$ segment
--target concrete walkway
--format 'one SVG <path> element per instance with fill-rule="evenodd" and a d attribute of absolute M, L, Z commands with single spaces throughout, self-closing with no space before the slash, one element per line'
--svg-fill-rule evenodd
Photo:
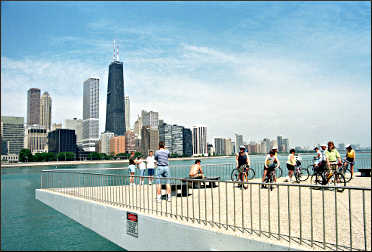
<path fill-rule="evenodd" d="M 331 190 L 317 190 L 306 187 L 290 186 L 281 179 L 277 181 L 282 184 L 272 190 L 260 189 L 260 185 L 252 184 L 245 190 L 241 190 L 236 184 L 225 182 L 220 182 L 218 187 L 212 188 L 190 189 L 189 196 L 182 197 L 179 190 L 178 196 L 173 196 L 171 202 L 164 200 L 156 201 L 156 185 L 123 185 L 124 181 L 112 181 L 110 186 L 100 186 L 99 181 L 94 187 L 60 188 L 48 189 L 58 192 L 125 208 L 131 211 L 138 211 L 159 218 L 207 229 L 246 237 L 265 240 L 269 239 L 273 242 L 286 243 L 290 242 L 292 247 L 309 250 L 335 250 L 337 245 L 339 250 L 350 250 L 350 248 L 361 250 L 371 250 L 371 191 L 353 190 L 346 190 L 342 192 Z M 371 189 L 371 178 L 356 177 L 347 185 Z M 308 184 L 310 179 L 303 183 Z"/>

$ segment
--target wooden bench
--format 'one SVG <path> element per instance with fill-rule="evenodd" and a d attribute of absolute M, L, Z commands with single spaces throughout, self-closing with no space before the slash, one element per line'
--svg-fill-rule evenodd
<path fill-rule="evenodd" d="M 358 171 L 361 172 L 361 177 L 371 177 L 371 168 L 358 168 Z"/>

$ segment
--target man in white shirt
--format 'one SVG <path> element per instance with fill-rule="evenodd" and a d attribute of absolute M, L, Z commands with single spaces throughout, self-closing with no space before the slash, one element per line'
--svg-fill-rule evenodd
<path fill-rule="evenodd" d="M 148 176 L 152 176 L 151 177 L 155 174 L 154 173 L 156 163 L 155 159 L 153 155 L 153 151 L 151 151 L 150 150 L 149 155 L 146 160 L 148 172 Z M 151 186 L 152 182 L 152 178 L 150 178 L 149 178 L 149 183 Z"/>

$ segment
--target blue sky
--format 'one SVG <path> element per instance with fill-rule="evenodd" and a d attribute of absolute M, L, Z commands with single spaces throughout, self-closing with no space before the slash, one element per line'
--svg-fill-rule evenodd
<path fill-rule="evenodd" d="M 265 137 L 275 138 L 278 134 L 289 138 L 291 145 L 311 145 L 332 139 L 337 142 L 371 144 L 371 49 L 371 15 L 369 2 L 142 2 L 2 2 L 1 47 L 2 115 L 26 116 L 26 93 L 29 88 L 36 87 L 51 94 L 53 101 L 52 121 L 61 123 L 65 118 L 82 117 L 82 82 L 90 76 L 98 76 L 100 80 L 100 131 L 104 130 L 108 65 L 112 59 L 112 40 L 118 40 L 120 58 L 124 63 L 125 92 L 131 98 L 131 125 L 142 109 L 158 111 L 161 118 L 167 122 L 190 127 L 197 124 L 208 125 L 208 139 L 211 143 L 214 137 L 233 137 L 234 133 L 244 134 L 244 141 L 258 141 Z"/>

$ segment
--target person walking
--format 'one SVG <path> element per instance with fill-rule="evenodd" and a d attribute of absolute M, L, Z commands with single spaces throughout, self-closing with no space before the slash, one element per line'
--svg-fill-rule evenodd
<path fill-rule="evenodd" d="M 152 183 L 152 178 L 154 175 L 155 167 L 156 163 L 155 159 L 153 155 L 153 151 L 151 151 L 150 150 L 149 155 L 146 159 L 147 168 L 149 179 L 149 185 L 153 184 Z"/>
<path fill-rule="evenodd" d="M 155 159 L 157 162 L 157 201 L 161 201 L 161 185 L 160 178 L 168 178 L 170 177 L 169 166 L 168 168 L 169 163 L 168 159 L 170 155 L 170 154 L 169 150 L 165 149 L 165 146 L 163 141 L 159 142 L 159 148 L 160 149 L 155 152 Z M 169 179 L 167 179 L 166 184 L 166 188 L 168 199 L 168 201 L 171 201 L 171 190 L 170 186 Z"/>

